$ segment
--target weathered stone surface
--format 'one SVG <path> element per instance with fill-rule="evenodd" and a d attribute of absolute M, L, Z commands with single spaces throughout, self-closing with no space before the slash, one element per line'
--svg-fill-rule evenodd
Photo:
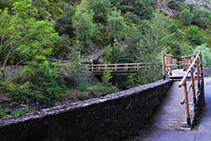
<path fill-rule="evenodd" d="M 203 74 L 205 75 L 208 74 L 206 75 L 211 75 L 211 68 L 203 68 Z"/>
<path fill-rule="evenodd" d="M 140 129 L 147 121 L 153 114 L 156 108 L 161 102 L 170 86 L 172 81 L 170 80 L 162 80 L 157 82 L 145 85 L 116 93 L 102 97 L 74 103 L 67 105 L 59 106 L 34 112 L 12 117 L 7 119 L 0 119 L 0 135 L 1 141 L 7 141 L 11 140 L 20 141 L 26 140 L 35 141 L 58 141 L 85 140 L 99 140 L 103 141 L 112 140 L 121 140 L 125 138 L 131 134 L 136 130 Z"/>

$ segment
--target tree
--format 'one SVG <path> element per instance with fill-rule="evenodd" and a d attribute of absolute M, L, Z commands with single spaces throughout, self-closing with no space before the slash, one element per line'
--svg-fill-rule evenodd
<path fill-rule="evenodd" d="M 111 11 L 110 5 L 111 7 L 111 5 L 109 0 L 89 0 L 87 7 L 87 9 L 88 9 L 92 10 L 94 14 L 93 17 L 95 23 L 101 22 L 99 23 L 105 23 L 107 20 L 107 16 Z"/>
<path fill-rule="evenodd" d="M 21 1 L 14 3 L 14 5 L 13 10 L 15 15 L 10 16 L 7 10 L 1 12 L 1 14 L 2 20 L 0 21 L 1 29 L 3 29 L 3 32 L 1 34 L 1 44 L 0 49 L 6 52 L 3 53 L 7 53 L 7 58 L 6 56 L 1 72 L 2 72 L 2 76 L 5 80 L 4 69 L 5 67 L 8 61 L 12 53 L 17 52 L 21 55 L 21 59 L 16 65 L 22 63 L 28 59 L 32 57 L 36 57 L 40 55 L 42 56 L 46 53 L 50 52 L 51 48 L 44 48 L 44 45 L 45 46 L 52 43 L 57 37 L 57 35 L 52 27 L 52 24 L 47 21 L 38 21 L 32 16 L 36 14 L 36 9 L 33 9 L 31 5 L 31 1 L 29 0 L 23 0 L 25 1 Z M 9 20 L 7 18 L 8 16 Z M 7 49 L 10 48 L 9 50 Z"/>
<path fill-rule="evenodd" d="M 130 29 L 130 31 L 127 37 L 126 42 L 128 46 L 127 45 L 126 52 L 129 54 L 130 58 L 134 61 L 132 62 L 136 62 L 136 58 L 138 54 L 138 50 L 137 49 L 139 46 L 142 35 L 140 31 L 139 32 L 138 28 L 133 25 Z"/>
<path fill-rule="evenodd" d="M 201 45 L 203 42 L 204 41 L 203 36 L 201 36 L 197 26 L 192 26 L 188 27 L 184 32 L 184 36 L 188 39 L 194 44 L 199 45 Z"/>
<path fill-rule="evenodd" d="M 206 44 L 203 44 L 199 46 L 194 50 L 194 53 L 199 53 L 201 50 L 202 56 L 202 63 L 203 67 L 211 67 L 211 52 L 210 48 L 208 48 Z"/>
<path fill-rule="evenodd" d="M 54 26 L 55 29 L 60 35 L 65 34 L 69 35 L 69 38 L 72 38 L 74 35 L 73 31 L 74 29 L 73 30 L 72 19 L 73 14 L 74 16 L 75 10 L 71 5 L 67 4 L 65 4 L 64 7 L 62 15 L 56 20 L 56 24 Z"/>
<path fill-rule="evenodd" d="M 124 19 L 121 15 L 121 11 L 117 11 L 115 7 L 114 10 L 110 13 L 112 14 L 108 16 L 107 23 L 107 30 L 109 39 L 112 41 L 115 39 L 118 39 L 119 40 L 123 38 L 125 33 L 124 34 L 126 27 L 127 29 L 127 25 L 124 23 Z"/>
<path fill-rule="evenodd" d="M 80 50 L 84 52 L 88 50 L 92 44 L 92 36 L 94 31 L 93 16 L 93 12 L 91 11 L 89 12 L 84 5 L 87 5 L 87 1 L 85 0 L 83 0 L 79 6 L 77 6 L 77 10 L 73 18 L 73 28 L 75 29 L 76 41 L 77 39 L 80 43 Z"/>
<path fill-rule="evenodd" d="M 134 13 L 138 15 L 143 19 L 147 19 L 148 20 L 152 18 L 153 14 L 153 12 L 152 14 L 153 10 L 152 6 L 154 3 L 154 1 L 152 0 L 136 0 L 132 6 L 134 7 L 132 8 Z"/>
<path fill-rule="evenodd" d="M 180 13 L 180 20 L 182 21 L 183 25 L 185 25 L 189 26 L 191 24 L 192 20 L 192 16 L 189 10 L 186 9 L 184 10 Z"/>
<path fill-rule="evenodd" d="M 0 48 L 2 52 L 1 56 L 5 56 L 4 61 L 1 72 L 4 80 L 4 85 L 8 93 L 11 92 L 11 98 L 14 98 L 26 100 L 28 97 L 32 97 L 37 100 L 41 99 L 46 102 L 48 102 L 53 99 L 56 99 L 60 97 L 59 95 L 64 87 L 58 83 L 57 79 L 59 71 L 58 63 L 52 63 L 48 60 L 51 53 L 52 48 L 58 36 L 53 28 L 53 24 L 46 20 L 38 21 L 33 17 L 36 17 L 37 9 L 33 8 L 32 9 L 31 0 L 20 0 L 12 5 L 13 14 L 9 15 L 7 10 L 1 11 L 0 15 L 1 21 L 0 19 L 1 33 L 0 31 L 1 43 Z M 20 71 L 21 78 L 19 84 L 16 80 L 11 81 L 5 77 L 5 73 L 4 70 L 7 63 L 10 58 L 13 54 L 20 56 L 16 58 L 16 67 L 21 64 L 26 64 Z M 6 56 L 2 54 L 7 54 Z"/>
<path fill-rule="evenodd" d="M 139 45 L 137 48 L 138 52 L 137 57 L 137 61 L 141 63 L 149 63 L 149 67 L 148 70 L 142 71 L 143 75 L 141 75 L 139 79 L 139 83 L 144 83 L 140 81 L 149 82 L 147 83 L 155 81 L 160 78 L 158 74 L 161 73 L 160 65 L 161 61 L 161 59 L 160 55 L 164 47 L 167 42 L 169 37 L 167 34 L 168 24 L 165 17 L 157 12 L 153 15 L 153 16 L 152 20 L 148 23 L 149 27 L 144 29 L 144 33 L 141 37 L 140 40 Z"/>

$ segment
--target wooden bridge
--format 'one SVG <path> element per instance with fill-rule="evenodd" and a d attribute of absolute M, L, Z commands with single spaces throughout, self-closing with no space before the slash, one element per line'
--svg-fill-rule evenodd
<path fill-rule="evenodd" d="M 114 70 L 110 73 L 115 74 L 135 74 L 133 73 L 137 74 L 141 72 L 140 71 L 141 69 L 145 69 L 150 68 L 150 64 L 148 63 L 118 63 L 114 64 L 93 64 L 89 65 L 89 71 L 93 72 L 96 75 L 102 75 L 103 73 L 106 69 L 109 69 Z"/>
<path fill-rule="evenodd" d="M 155 126 L 162 129 L 180 129 L 191 130 L 197 111 L 197 109 L 202 108 L 197 104 L 201 100 L 204 104 L 204 98 L 202 94 L 203 92 L 203 73 L 202 64 L 201 51 L 199 54 L 195 54 L 186 56 L 182 56 L 182 61 L 179 66 L 181 69 L 172 70 L 172 67 L 177 66 L 172 63 L 172 59 L 173 55 L 167 54 L 162 53 L 162 59 L 163 79 L 165 80 L 167 76 L 171 79 L 175 80 L 165 99 L 160 108 L 155 116 Z"/>
<path fill-rule="evenodd" d="M 186 55 L 181 57 L 182 61 L 178 61 L 175 59 L 173 59 L 173 55 L 169 54 L 162 53 L 162 62 L 163 80 L 167 79 L 172 79 L 174 80 L 173 84 L 166 97 L 166 100 L 162 104 L 160 108 L 155 116 L 155 123 L 156 127 L 163 129 L 185 129 L 191 129 L 193 121 L 194 121 L 197 102 L 198 95 L 200 94 L 200 90 L 204 87 L 201 86 L 203 79 L 202 60 L 201 56 L 201 52 L 198 54 Z M 89 64 L 89 70 L 96 74 L 101 75 L 107 69 L 111 69 L 113 74 L 123 74 L 140 73 L 144 69 L 148 69 L 153 66 L 149 63 L 123 63 L 119 64 Z"/>

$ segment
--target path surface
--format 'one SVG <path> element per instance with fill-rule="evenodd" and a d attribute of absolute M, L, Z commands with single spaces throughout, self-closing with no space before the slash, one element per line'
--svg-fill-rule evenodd
<path fill-rule="evenodd" d="M 173 130 L 182 128 L 179 126 L 183 123 L 186 123 L 186 112 L 185 105 L 186 104 L 182 105 L 180 103 L 184 96 L 184 91 L 183 87 L 179 88 L 178 86 L 180 81 L 175 81 L 177 82 L 174 82 L 167 94 L 166 97 L 156 113 L 155 114 L 154 120 L 155 124 L 154 126 L 160 129 L 169 129 Z M 189 102 L 193 102 L 192 90 L 189 94 Z M 193 110 L 190 110 L 191 120 L 193 117 Z M 188 86 L 190 82 L 188 82 L 187 85 Z M 189 128 L 188 128 L 189 130 L 191 129 Z M 190 107 L 192 107 L 191 105 Z"/>
<path fill-rule="evenodd" d="M 157 126 L 152 125 L 152 127 L 149 127 L 148 130 L 142 132 L 142 130 L 140 135 L 135 137 L 131 137 L 125 140 L 126 141 L 211 141 L 211 77 L 206 77 L 208 78 L 204 78 L 205 92 L 205 100 L 207 103 L 203 116 L 201 120 L 197 132 L 196 130 L 190 131 L 183 131 L 173 130 L 169 130 L 159 129 L 155 127 Z"/>

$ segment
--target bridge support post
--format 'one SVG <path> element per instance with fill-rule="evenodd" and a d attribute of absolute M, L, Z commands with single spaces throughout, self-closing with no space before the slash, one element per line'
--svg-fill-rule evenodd
<path fill-rule="evenodd" d="M 164 53 L 162 51 L 162 64 L 163 76 L 163 80 L 165 80 L 165 70 L 164 57 Z"/>
<path fill-rule="evenodd" d="M 192 67 L 190 68 L 191 74 L 191 80 L 192 84 L 193 98 L 193 103 L 195 106 L 196 102 L 196 98 L 195 91 L 195 87 L 193 75 L 193 68 Z"/>
<path fill-rule="evenodd" d="M 184 93 L 186 105 L 186 110 L 187 122 L 187 126 L 190 127 L 191 125 L 190 120 L 189 107 L 188 100 L 187 91 L 186 82 L 184 79 L 183 83 L 184 89 Z"/>
<path fill-rule="evenodd" d="M 200 60 L 200 65 L 201 75 L 203 78 L 203 74 L 202 63 L 202 57 L 201 52 L 199 52 Z"/>
<path fill-rule="evenodd" d="M 172 57 L 169 57 L 169 64 L 172 65 L 172 61 Z M 172 66 L 169 68 L 170 74 L 171 77 L 172 75 Z M 170 54 L 171 56 L 171 53 Z"/>
<path fill-rule="evenodd" d="M 199 65 L 198 61 L 199 63 L 198 57 L 196 61 L 197 73 L 197 79 L 198 89 L 200 89 L 200 84 L 199 71 Z"/>

